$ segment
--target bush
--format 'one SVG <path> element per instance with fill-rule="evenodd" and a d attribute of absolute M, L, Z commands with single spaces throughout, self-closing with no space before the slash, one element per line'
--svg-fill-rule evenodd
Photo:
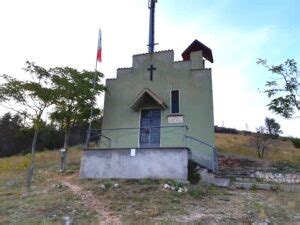
<path fill-rule="evenodd" d="M 191 181 L 191 184 L 195 184 L 199 182 L 200 180 L 200 176 L 198 172 L 198 164 L 190 160 L 188 162 L 188 179 L 190 183 Z"/>
<path fill-rule="evenodd" d="M 291 140 L 295 148 L 300 148 L 300 138 L 294 138 Z"/>
<path fill-rule="evenodd" d="M 214 129 L 215 129 L 215 133 L 220 133 L 233 134 L 237 134 L 239 133 L 236 129 L 230 128 L 221 127 L 215 126 Z"/>

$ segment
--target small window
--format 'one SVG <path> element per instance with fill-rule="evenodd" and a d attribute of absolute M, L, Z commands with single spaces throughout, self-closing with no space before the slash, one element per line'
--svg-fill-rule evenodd
<path fill-rule="evenodd" d="M 179 90 L 172 90 L 171 93 L 171 113 L 179 113 Z"/>

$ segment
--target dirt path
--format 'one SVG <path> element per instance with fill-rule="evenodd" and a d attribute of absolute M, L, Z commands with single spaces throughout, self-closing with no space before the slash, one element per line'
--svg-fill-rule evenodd
<path fill-rule="evenodd" d="M 64 180 L 63 182 L 62 180 L 62 184 L 70 188 L 71 191 L 76 195 L 78 195 L 89 208 L 97 213 L 99 217 L 99 224 L 121 224 L 120 219 L 120 218 L 112 213 L 100 200 L 96 198 L 91 191 L 87 191 L 78 185 L 75 184 L 70 181 L 68 181 Z"/>

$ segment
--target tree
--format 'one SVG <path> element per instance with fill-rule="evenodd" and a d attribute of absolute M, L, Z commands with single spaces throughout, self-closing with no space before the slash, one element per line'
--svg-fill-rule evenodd
<path fill-rule="evenodd" d="M 24 127 L 22 118 L 18 115 L 11 115 L 11 113 L 7 113 L 0 117 L 0 157 L 7 156 L 9 156 L 17 153 L 17 146 L 21 144 L 20 142 L 21 136 L 22 138 L 21 131 Z"/>
<path fill-rule="evenodd" d="M 273 137 L 277 137 L 283 132 L 279 129 L 281 128 L 280 124 L 275 121 L 275 119 L 270 118 L 266 117 L 265 119 L 265 123 L 267 134 L 268 134 Z"/>
<path fill-rule="evenodd" d="M 275 77 L 265 83 L 265 89 L 264 91 L 270 99 L 270 103 L 267 105 L 269 110 L 286 118 L 292 118 L 295 113 L 300 111 L 300 96 L 298 92 L 300 88 L 299 77 L 297 66 L 297 63 L 292 59 L 288 59 L 282 64 L 275 66 L 270 66 L 265 59 L 258 59 L 256 64 L 260 64 L 267 68 L 270 72 L 276 75 Z"/>
<path fill-rule="evenodd" d="M 22 81 L 7 75 L 1 75 L 5 82 L 0 87 L 0 103 L 6 107 L 25 117 L 34 129 L 34 133 L 32 141 L 31 150 L 31 164 L 29 168 L 27 177 L 26 182 L 26 186 L 27 190 L 29 190 L 35 166 L 35 156 L 38 134 L 43 122 L 42 117 L 45 111 L 49 106 L 53 104 L 53 100 L 54 92 L 50 85 L 50 75 L 48 71 L 32 62 L 26 61 L 26 67 L 23 69 L 27 72 L 32 75 L 32 80 L 28 81 Z"/>
<path fill-rule="evenodd" d="M 69 145 L 70 129 L 76 124 L 84 122 L 87 122 L 90 116 L 90 111 L 93 107 L 93 118 L 89 119 L 96 119 L 101 115 L 101 110 L 96 107 L 96 97 L 106 89 L 100 82 L 104 75 L 98 72 L 85 71 L 79 71 L 75 69 L 67 67 L 62 68 L 60 67 L 50 69 L 51 79 L 56 94 L 55 103 L 55 108 L 51 115 L 51 119 L 59 123 L 63 128 L 65 133 L 64 144 L 65 153 L 63 155 L 61 166 L 62 172 L 65 168 L 67 153 L 67 149 Z M 92 84 L 95 78 L 95 86 Z"/>
<path fill-rule="evenodd" d="M 257 131 L 256 136 L 255 134 L 256 142 L 257 153 L 259 157 L 259 158 L 263 159 L 264 157 L 265 152 L 268 148 L 268 139 L 269 139 L 267 134 L 266 133 L 266 128 L 262 126 L 261 126 L 256 129 Z"/>

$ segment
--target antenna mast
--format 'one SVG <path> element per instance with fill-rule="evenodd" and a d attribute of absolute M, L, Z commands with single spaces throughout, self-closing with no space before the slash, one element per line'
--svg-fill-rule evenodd
<path fill-rule="evenodd" d="M 155 41 L 154 43 L 155 23 L 155 5 L 157 2 L 157 0 L 149 0 L 148 5 L 149 10 L 150 8 L 150 14 L 149 31 L 149 38 L 148 51 L 149 53 L 153 53 L 154 51 Z"/>

